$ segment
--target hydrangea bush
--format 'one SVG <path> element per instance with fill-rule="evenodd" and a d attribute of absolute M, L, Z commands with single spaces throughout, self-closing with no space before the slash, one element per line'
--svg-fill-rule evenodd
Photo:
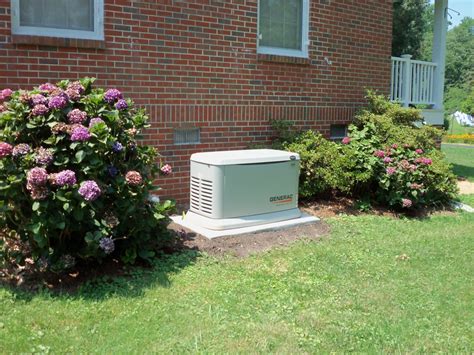
<path fill-rule="evenodd" d="M 4 261 L 27 262 L 34 265 L 57 270 L 72 266 L 77 261 L 100 260 L 107 257 L 119 257 L 125 262 L 132 263 L 139 258 L 149 260 L 162 245 L 171 238 L 166 227 L 169 221 L 167 214 L 173 206 L 169 200 L 159 203 L 149 201 L 150 192 L 156 189 L 152 182 L 158 173 L 169 175 L 172 169 L 169 165 L 158 166 L 156 162 L 159 156 L 153 147 L 136 144 L 139 131 L 147 126 L 147 117 L 144 111 L 135 109 L 131 100 L 127 99 L 116 89 L 91 88 L 94 79 L 86 78 L 79 81 L 61 81 L 55 85 L 46 83 L 30 91 L 2 90 L 0 96 L 0 227 L 4 232 L 2 236 Z"/>

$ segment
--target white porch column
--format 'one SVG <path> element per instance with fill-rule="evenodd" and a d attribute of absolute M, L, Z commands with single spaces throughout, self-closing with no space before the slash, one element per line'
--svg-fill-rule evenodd
<path fill-rule="evenodd" d="M 441 110 L 443 109 L 444 86 L 445 70 L 446 44 L 446 39 L 448 24 L 447 16 L 448 6 L 448 0 L 435 0 L 434 26 L 433 37 L 433 41 L 432 62 L 437 64 L 434 77 L 433 97 L 435 104 L 433 108 Z"/>

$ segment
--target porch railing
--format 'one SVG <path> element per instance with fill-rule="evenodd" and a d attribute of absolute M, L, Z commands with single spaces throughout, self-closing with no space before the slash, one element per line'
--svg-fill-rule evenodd
<path fill-rule="evenodd" d="M 415 60 L 411 60 L 411 55 L 402 55 L 402 57 L 392 57 L 391 84 L 391 90 L 390 92 L 391 100 L 400 102 L 405 106 L 412 104 L 418 104 L 433 105 L 435 104 L 433 95 L 434 79 L 437 64 L 435 63 Z"/>

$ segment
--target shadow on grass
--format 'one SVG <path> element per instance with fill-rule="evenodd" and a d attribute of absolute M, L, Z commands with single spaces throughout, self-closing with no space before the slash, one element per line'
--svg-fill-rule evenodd
<path fill-rule="evenodd" d="M 184 246 L 183 240 L 179 240 L 173 247 L 172 251 L 164 252 L 159 255 L 153 260 L 152 265 L 128 266 L 119 263 L 115 260 L 107 264 L 100 264 L 84 266 L 79 270 L 73 271 L 67 274 L 43 277 L 38 277 L 27 280 L 22 286 L 14 286 L 6 284 L 0 284 L 12 292 L 16 300 L 29 301 L 36 297 L 44 297 L 62 299 L 78 299 L 103 300 L 113 297 L 135 298 L 143 296 L 146 290 L 157 286 L 166 288 L 171 286 L 170 275 L 175 274 L 195 263 L 200 254 L 198 250 L 190 248 Z M 191 240 L 196 237 L 194 233 L 188 233 L 184 240 Z"/>
<path fill-rule="evenodd" d="M 469 179 L 470 181 L 474 180 L 474 166 L 467 166 L 454 163 L 452 163 L 453 169 L 453 171 L 457 176 Z M 473 154 L 473 161 L 474 159 L 474 151 Z"/>

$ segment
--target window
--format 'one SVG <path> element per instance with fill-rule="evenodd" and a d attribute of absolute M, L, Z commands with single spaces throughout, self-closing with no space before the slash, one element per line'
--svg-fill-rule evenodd
<path fill-rule="evenodd" d="M 181 128 L 179 129 L 175 129 L 174 132 L 174 144 L 177 145 L 196 144 L 200 143 L 200 129 L 198 128 Z"/>
<path fill-rule="evenodd" d="M 22 35 L 32 35 L 54 37 L 86 39 L 103 40 L 104 36 L 103 25 L 103 0 L 12 0 L 12 33 Z"/>
<path fill-rule="evenodd" d="M 344 138 L 347 134 L 347 125 L 341 124 L 332 124 L 330 127 L 330 139 L 335 140 L 340 140 Z"/>
<path fill-rule="evenodd" d="M 308 46 L 309 42 L 308 38 L 309 18 L 309 0 L 259 0 L 259 16 L 258 53 L 286 56 L 308 58 Z"/>

